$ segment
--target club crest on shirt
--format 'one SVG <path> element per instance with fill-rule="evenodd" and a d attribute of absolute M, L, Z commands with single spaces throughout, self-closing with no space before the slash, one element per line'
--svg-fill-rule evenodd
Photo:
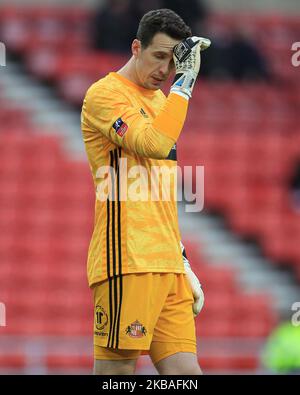
<path fill-rule="evenodd" d="M 133 338 L 140 338 L 144 336 L 146 336 L 147 332 L 146 328 L 137 320 L 134 322 L 130 324 L 132 325 L 127 326 L 126 330 L 126 334 Z"/>
<path fill-rule="evenodd" d="M 118 118 L 116 122 L 113 125 L 113 127 L 118 135 L 122 138 L 128 129 L 128 125 L 121 119 L 123 118 Z"/>

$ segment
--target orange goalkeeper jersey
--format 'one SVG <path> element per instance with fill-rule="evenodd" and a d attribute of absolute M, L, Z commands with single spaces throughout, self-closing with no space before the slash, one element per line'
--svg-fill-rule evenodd
<path fill-rule="evenodd" d="M 132 273 L 155 272 L 165 272 L 184 273 L 177 214 L 176 189 L 176 143 L 184 123 L 189 101 L 178 95 L 170 94 L 167 99 L 161 90 L 153 91 L 140 87 L 117 73 L 111 73 L 92 85 L 87 92 L 82 109 L 82 132 L 86 150 L 95 186 L 96 195 L 94 229 L 88 252 L 88 275 L 89 285 L 117 275 Z M 156 178 L 152 176 L 162 168 L 172 170 L 168 178 L 169 183 L 163 184 L 160 176 Z M 109 190 L 110 194 L 104 199 L 101 193 Z M 167 189 L 166 194 L 162 199 L 162 191 Z M 111 184 L 107 183 L 110 176 Z"/>

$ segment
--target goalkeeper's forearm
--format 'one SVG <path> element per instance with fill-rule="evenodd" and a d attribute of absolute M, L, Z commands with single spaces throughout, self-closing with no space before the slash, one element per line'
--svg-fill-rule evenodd
<path fill-rule="evenodd" d="M 173 58 L 176 70 L 176 74 L 165 105 L 156 118 L 153 123 L 153 127 L 176 142 L 179 136 L 185 121 L 188 105 L 188 101 L 190 97 L 198 74 L 200 69 L 201 59 L 200 52 L 209 47 L 211 43 L 210 40 L 202 37 L 189 37 L 174 47 Z"/>

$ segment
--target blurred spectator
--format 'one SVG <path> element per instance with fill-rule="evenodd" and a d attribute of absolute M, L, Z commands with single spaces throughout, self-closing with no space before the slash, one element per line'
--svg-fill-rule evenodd
<path fill-rule="evenodd" d="M 300 213 L 300 159 L 299 159 L 296 164 L 294 171 L 291 178 L 290 185 L 291 195 L 292 205 L 296 212 Z"/>
<path fill-rule="evenodd" d="M 132 12 L 138 20 L 147 12 L 154 9 L 165 8 L 171 9 L 179 15 L 184 20 L 187 25 L 191 27 L 192 31 L 195 35 L 199 34 L 199 25 L 205 18 L 207 14 L 207 8 L 204 3 L 200 0 L 135 0 L 131 0 L 131 8 Z"/>
<path fill-rule="evenodd" d="M 205 52 L 203 66 L 201 70 L 203 75 L 215 78 L 233 79 L 238 81 L 247 80 L 271 80 L 271 75 L 265 58 L 243 28 L 241 26 L 221 31 L 218 27 L 210 32 L 204 33 L 212 39 L 212 45 L 209 51 Z"/>
<path fill-rule="evenodd" d="M 151 10 L 163 8 L 163 0 L 130 0 L 130 11 L 133 16 L 136 20 L 138 25 L 139 20 L 141 19 L 143 15 Z"/>
<path fill-rule="evenodd" d="M 289 321 L 284 322 L 272 332 L 267 341 L 265 347 L 262 357 L 262 362 L 265 368 L 276 374 L 300 374 L 300 326 L 295 326 Z"/>
<path fill-rule="evenodd" d="M 208 14 L 208 10 L 206 5 L 203 1 L 197 0 L 162 0 L 162 4 L 164 8 L 168 8 L 174 11 L 183 18 L 183 19 L 191 28 L 194 35 L 201 35 L 201 25 L 204 21 Z"/>
<path fill-rule="evenodd" d="M 238 29 L 233 32 L 233 34 L 230 45 L 228 49 L 229 63 L 229 69 L 233 78 L 237 80 L 248 79 L 269 79 L 269 74 L 267 68 L 266 62 L 260 51 L 248 37 L 245 31 L 241 29 Z"/>
<path fill-rule="evenodd" d="M 162 8 L 169 8 L 179 14 L 192 29 L 194 34 L 199 34 L 199 23 L 203 20 L 206 15 L 206 8 L 200 0 L 118 0 L 111 0 L 106 2 L 105 6 L 100 8 L 96 14 L 93 23 L 92 40 L 96 49 L 108 50 L 118 52 L 127 52 L 130 47 L 131 41 L 135 38 L 139 21 L 142 16 L 150 10 Z"/>
<path fill-rule="evenodd" d="M 95 48 L 117 52 L 128 52 L 131 42 L 136 36 L 138 22 L 145 13 L 153 9 L 169 8 L 178 13 L 191 28 L 194 35 L 206 36 L 212 39 L 212 47 L 203 53 L 203 60 L 201 68 L 201 75 L 213 78 L 219 78 L 241 80 L 270 80 L 270 74 L 264 57 L 248 35 L 246 30 L 239 24 L 224 30 L 217 25 L 206 27 L 205 21 L 208 14 L 207 6 L 199 0 L 109 0 L 96 14 L 93 25 L 93 40 Z"/>
<path fill-rule="evenodd" d="M 100 9 L 96 14 L 93 23 L 92 39 L 95 47 L 97 49 L 107 50 L 117 52 L 128 52 L 131 42 L 135 36 L 137 28 L 137 21 L 132 13 L 130 12 L 131 8 L 131 4 L 130 0 L 111 0 L 106 3 L 105 7 Z"/>

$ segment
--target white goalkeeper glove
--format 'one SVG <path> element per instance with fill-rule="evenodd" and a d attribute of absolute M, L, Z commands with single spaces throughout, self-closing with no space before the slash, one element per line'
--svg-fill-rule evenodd
<path fill-rule="evenodd" d="M 189 99 L 192 95 L 192 91 L 198 74 L 200 69 L 201 59 L 200 51 L 207 49 L 211 45 L 211 41 L 206 38 L 193 36 L 185 39 L 174 47 L 173 54 L 173 58 L 175 65 L 176 70 L 176 74 L 170 91 L 176 93 Z"/>
<path fill-rule="evenodd" d="M 194 317 L 196 317 L 200 312 L 201 311 L 204 304 L 204 294 L 199 281 L 197 277 L 192 270 L 188 261 L 185 250 L 184 245 L 180 242 L 183 260 L 184 265 L 187 277 L 191 287 L 194 299 L 193 308 Z"/>

